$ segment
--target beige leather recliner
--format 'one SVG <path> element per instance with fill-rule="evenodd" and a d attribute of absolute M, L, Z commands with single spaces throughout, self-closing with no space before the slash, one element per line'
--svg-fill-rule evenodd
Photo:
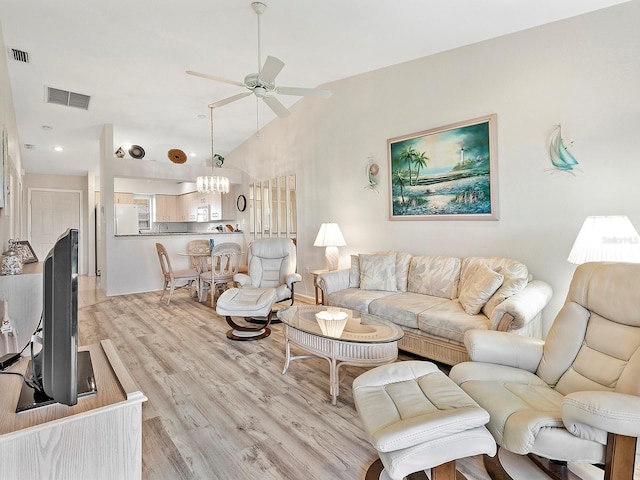
<path fill-rule="evenodd" d="M 302 280 L 301 275 L 297 273 L 296 247 L 291 238 L 261 238 L 251 242 L 248 253 L 248 274 L 238 273 L 234 275 L 233 280 L 243 288 L 249 287 L 258 288 L 275 288 L 276 294 L 276 303 L 288 300 L 294 301 L 294 284 Z"/>
<path fill-rule="evenodd" d="M 490 413 L 490 420 L 487 427 L 499 445 L 509 451 L 521 455 L 532 453 L 548 459 L 597 464 L 605 463 L 605 479 L 632 479 L 636 445 L 640 430 L 640 264 L 610 263 L 585 263 L 576 269 L 566 300 L 544 341 L 503 332 L 474 330 L 466 333 L 465 344 L 472 360 L 452 367 L 449 377 Z"/>

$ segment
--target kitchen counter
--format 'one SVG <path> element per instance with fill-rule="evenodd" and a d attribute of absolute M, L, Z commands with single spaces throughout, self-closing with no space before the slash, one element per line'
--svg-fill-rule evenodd
<path fill-rule="evenodd" d="M 176 236 L 199 235 L 203 236 L 220 235 L 229 235 L 242 234 L 242 231 L 229 232 L 229 231 L 224 232 L 214 231 L 209 232 L 146 232 L 137 234 L 123 235 L 114 235 L 117 237 L 138 237 L 161 236 L 165 237 L 168 236 Z"/>
<path fill-rule="evenodd" d="M 188 243 L 193 240 L 213 239 L 216 244 L 231 242 L 239 244 L 242 251 L 245 251 L 246 240 L 243 232 L 228 232 L 223 233 L 215 232 L 154 232 L 147 234 L 114 236 L 113 241 L 115 247 L 112 252 L 109 259 L 108 283 L 107 296 L 163 290 L 163 279 L 157 254 L 155 243 L 161 243 L 167 249 L 173 270 L 178 270 L 190 268 L 189 257 L 185 255 L 188 250 Z"/>

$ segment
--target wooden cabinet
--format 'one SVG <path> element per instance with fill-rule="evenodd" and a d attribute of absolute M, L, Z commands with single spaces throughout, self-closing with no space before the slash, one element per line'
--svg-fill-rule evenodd
<path fill-rule="evenodd" d="M 134 193 L 116 192 L 114 194 L 114 203 L 119 204 L 133 204 L 134 202 Z"/>
<path fill-rule="evenodd" d="M 177 197 L 177 216 L 179 222 L 186 222 L 190 221 L 190 204 L 191 200 L 189 197 L 190 194 L 184 194 Z"/>
<path fill-rule="evenodd" d="M 169 195 L 155 194 L 155 209 L 154 222 L 174 222 L 179 221 L 178 219 L 177 196 L 173 195 Z"/>
<path fill-rule="evenodd" d="M 156 194 L 155 199 L 154 222 L 194 222 L 198 220 L 197 213 L 199 207 L 209 206 L 209 221 L 234 221 L 237 217 L 236 200 L 235 191 L 232 186 L 228 194 L 215 193 L 207 194 L 196 192 L 180 195 L 174 195 Z"/>
<path fill-rule="evenodd" d="M 22 382 L 15 381 L 13 375 L 0 375 L 0 387 L 3 393 L 0 397 L 0 454 L 4 460 L 0 476 L 6 478 L 33 480 L 45 478 L 62 478 L 70 480 L 91 479 L 104 480 L 116 478 L 142 479 L 142 405 L 147 399 L 121 359 L 115 347 L 110 340 L 104 340 L 99 344 L 80 348 L 90 351 L 97 387 L 97 394 L 80 398 L 74 407 L 57 404 L 16 414 L 15 410 Z M 24 374 L 29 359 L 23 358 L 9 370 Z"/>
<path fill-rule="evenodd" d="M 222 195 L 222 203 L 221 207 L 222 213 L 221 219 L 227 221 L 235 221 L 237 218 L 236 196 L 234 187 L 230 185 L 230 189 L 229 193 Z"/>
<path fill-rule="evenodd" d="M 222 200 L 221 198 L 222 194 L 218 193 L 212 193 L 208 195 L 209 209 L 209 216 L 211 221 L 218 221 L 222 220 Z"/>

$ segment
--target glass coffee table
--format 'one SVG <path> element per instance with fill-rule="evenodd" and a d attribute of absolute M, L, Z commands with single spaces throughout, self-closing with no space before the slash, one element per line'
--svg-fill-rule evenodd
<path fill-rule="evenodd" d="M 315 316 L 316 313 L 327 310 L 328 306 L 300 306 L 296 305 L 278 311 L 277 316 L 285 325 L 285 342 L 286 358 L 282 374 L 286 373 L 291 361 L 308 358 L 325 358 L 330 364 L 330 393 L 332 400 L 332 405 L 336 405 L 339 392 L 339 368 L 343 365 L 366 366 L 377 366 L 393 362 L 397 359 L 398 351 L 397 342 L 404 334 L 401 328 L 390 322 L 376 316 L 343 308 L 336 309 L 348 314 L 346 325 L 340 336 L 336 337 L 323 333 Z M 292 344 L 309 353 L 308 355 L 291 356 L 290 345 Z"/>

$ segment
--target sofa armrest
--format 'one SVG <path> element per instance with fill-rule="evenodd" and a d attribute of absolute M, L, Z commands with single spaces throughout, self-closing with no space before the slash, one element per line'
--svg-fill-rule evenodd
<path fill-rule="evenodd" d="M 323 298 L 327 298 L 329 294 L 349 288 L 349 279 L 350 269 L 344 269 L 342 270 L 338 270 L 326 272 L 319 274 L 317 278 L 317 284 L 323 293 Z"/>
<path fill-rule="evenodd" d="M 640 397 L 621 393 L 606 391 L 581 391 L 569 394 L 562 400 L 561 413 L 563 422 L 568 431 L 577 436 L 590 439 L 593 435 L 592 428 L 606 432 L 633 437 L 640 437 Z"/>
<path fill-rule="evenodd" d="M 525 326 L 540 314 L 543 309 L 550 301 L 552 294 L 552 290 L 549 284 L 540 280 L 533 280 L 526 285 L 524 289 L 508 298 L 496 306 L 491 316 L 491 323 L 492 329 L 506 331 L 513 329 L 519 329 Z"/>
<path fill-rule="evenodd" d="M 517 368 L 531 372 L 535 372 L 542 357 L 544 341 L 512 333 L 489 330 L 468 330 L 464 337 L 464 343 L 471 361 L 496 364 Z"/>

